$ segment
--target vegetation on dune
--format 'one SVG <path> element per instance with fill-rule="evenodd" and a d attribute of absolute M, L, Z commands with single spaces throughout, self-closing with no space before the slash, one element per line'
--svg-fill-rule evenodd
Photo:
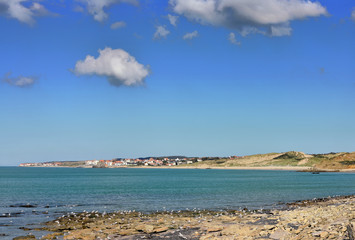
<path fill-rule="evenodd" d="M 280 156 L 279 156 L 274 159 L 281 159 L 297 161 L 306 158 L 306 155 L 303 153 L 302 152 L 290 151 L 285 153 Z"/>
<path fill-rule="evenodd" d="M 287 166 L 294 167 L 311 167 L 315 169 L 332 169 L 336 170 L 341 169 L 355 169 L 355 152 L 349 153 L 338 153 L 316 154 L 306 154 L 302 152 L 291 151 L 283 153 L 275 153 L 259 154 L 253 155 L 234 158 L 218 159 L 205 161 L 201 162 L 197 162 L 190 165 L 197 167 L 261 167 L 268 166 L 279 167 L 277 166 L 283 167 Z"/>

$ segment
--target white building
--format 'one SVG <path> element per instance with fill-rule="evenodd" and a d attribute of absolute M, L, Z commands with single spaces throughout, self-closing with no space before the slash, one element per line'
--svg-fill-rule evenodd
<path fill-rule="evenodd" d="M 100 162 L 97 160 L 87 160 L 86 162 L 85 160 L 85 165 L 91 165 L 89 166 L 96 165 Z"/>

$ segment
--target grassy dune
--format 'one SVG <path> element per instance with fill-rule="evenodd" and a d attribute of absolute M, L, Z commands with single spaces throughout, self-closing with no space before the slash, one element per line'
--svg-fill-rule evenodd
<path fill-rule="evenodd" d="M 265 167 L 310 167 L 321 170 L 323 169 L 336 170 L 355 170 L 355 152 L 347 153 L 343 152 L 343 153 L 314 154 L 306 154 L 301 152 L 289 151 L 291 152 L 279 153 L 275 153 L 261 154 L 246 156 L 235 159 L 221 159 L 211 160 L 200 162 L 198 162 L 188 165 L 194 167 Z"/>

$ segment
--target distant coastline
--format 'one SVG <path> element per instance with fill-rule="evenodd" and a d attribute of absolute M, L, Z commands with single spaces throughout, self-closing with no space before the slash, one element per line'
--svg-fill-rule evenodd
<path fill-rule="evenodd" d="M 282 171 L 289 171 L 312 172 L 317 171 L 324 172 L 355 172 L 355 169 L 319 169 L 315 170 L 311 167 L 305 167 L 283 166 L 275 166 L 253 167 L 213 167 L 191 166 L 171 166 L 173 167 L 165 166 L 121 166 L 117 167 L 109 167 L 107 168 L 116 169 L 120 168 L 145 169 L 203 169 L 208 170 L 206 169 L 233 170 L 259 170 Z M 81 167 L 59 166 L 36 166 L 34 167 L 41 168 L 93 168 L 91 167 L 81 166 Z"/>
<path fill-rule="evenodd" d="M 64 161 L 33 163 L 23 163 L 18 166 L 22 167 L 61 167 L 84 168 L 157 168 L 206 169 L 228 169 L 251 170 L 286 170 L 291 171 L 322 172 L 355 172 L 355 152 L 328 153 L 324 154 L 306 154 L 301 152 L 289 151 L 291 152 L 259 154 L 246 156 L 212 157 L 192 157 L 176 156 L 164 157 L 128 158 L 120 158 L 109 160 Z"/>

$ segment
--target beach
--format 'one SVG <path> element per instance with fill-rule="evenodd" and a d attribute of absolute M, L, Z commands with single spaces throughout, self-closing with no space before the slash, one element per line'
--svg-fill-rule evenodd
<path fill-rule="evenodd" d="M 302 167 L 292 166 L 260 166 L 252 167 L 254 166 L 248 167 L 220 167 L 204 165 L 200 166 L 191 166 L 185 165 L 183 166 L 154 166 L 156 167 L 150 166 L 144 166 L 124 167 L 120 167 L 123 168 L 143 168 L 149 169 L 153 168 L 164 169 L 218 169 L 229 170 L 227 169 L 234 170 L 275 170 L 294 171 L 310 171 L 313 169 L 310 167 L 306 167 L 300 166 Z M 341 169 L 337 170 L 331 169 L 322 169 L 322 171 L 333 172 L 355 172 L 355 170 L 353 169 Z"/>
<path fill-rule="evenodd" d="M 67 240 L 84 239 L 88 240 L 101 239 L 182 239 L 283 239 L 299 239 L 354 239 L 355 215 L 355 195 L 347 196 L 317 199 L 294 202 L 289 204 L 283 209 L 261 209 L 252 211 L 245 209 L 240 210 L 220 211 L 193 210 L 185 211 L 169 211 L 146 214 L 139 212 L 125 211 L 110 213 L 87 212 L 79 213 L 70 213 L 53 221 L 47 222 L 45 227 L 33 230 L 48 231 L 52 232 L 41 239 L 54 239 L 60 236 Z"/>

